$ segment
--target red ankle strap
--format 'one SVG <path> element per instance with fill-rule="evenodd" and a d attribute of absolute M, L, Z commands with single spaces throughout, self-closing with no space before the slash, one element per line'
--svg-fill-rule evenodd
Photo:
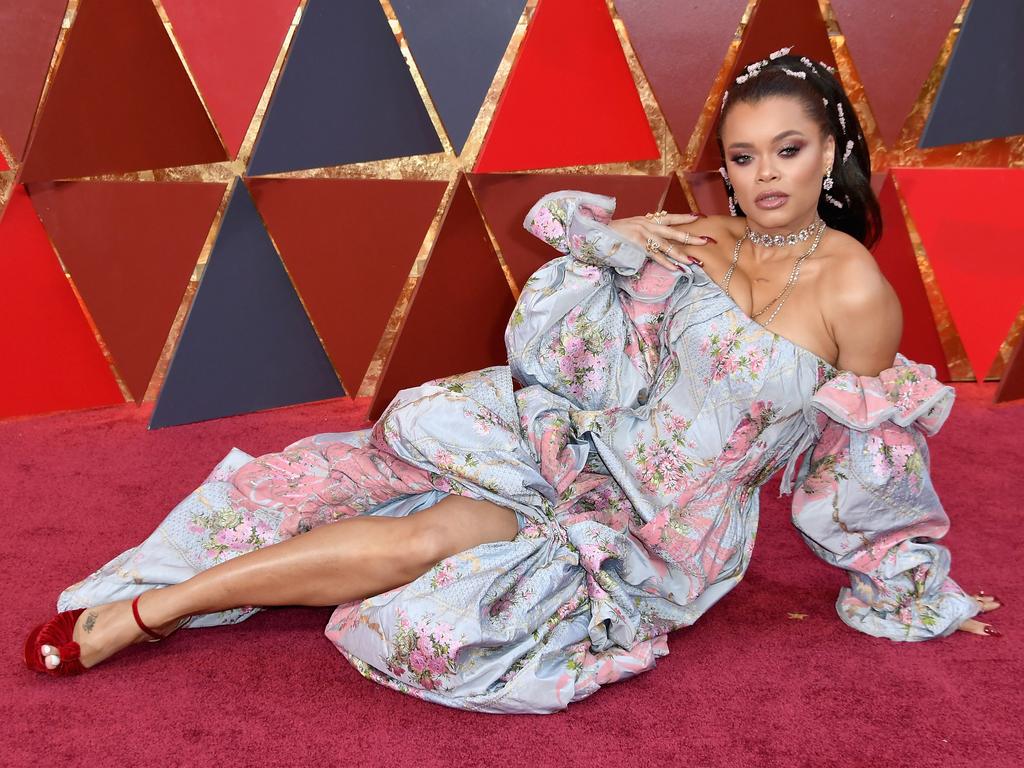
<path fill-rule="evenodd" d="M 141 619 L 137 606 L 137 604 L 142 595 L 140 594 L 133 600 L 132 605 L 133 614 L 136 622 L 141 629 L 152 637 L 158 639 L 164 639 L 164 636 L 158 634 L 145 625 Z"/>

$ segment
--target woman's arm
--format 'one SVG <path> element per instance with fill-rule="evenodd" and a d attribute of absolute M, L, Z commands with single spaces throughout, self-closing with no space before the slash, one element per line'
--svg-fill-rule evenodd
<path fill-rule="evenodd" d="M 949 520 L 932 485 L 926 436 L 937 433 L 954 403 L 954 389 L 935 380 L 932 366 L 918 365 L 898 354 L 895 364 L 873 376 L 861 376 L 845 370 L 820 388 L 811 402 L 818 411 L 818 441 L 804 462 L 792 504 L 792 521 L 812 551 L 826 562 L 849 571 L 851 586 L 842 588 L 835 606 L 843 622 L 865 633 L 894 640 L 915 641 L 949 635 L 979 611 L 981 606 L 950 577 L 950 550 L 937 542 L 948 532 Z"/>
<path fill-rule="evenodd" d="M 576 190 L 564 190 L 546 194 L 532 206 L 523 223 L 526 229 L 563 254 L 538 269 L 525 284 L 504 335 L 513 376 L 525 385 L 538 384 L 573 401 L 580 409 L 593 410 L 620 404 L 620 380 L 624 367 L 632 365 L 625 349 L 631 344 L 637 345 L 639 332 L 621 303 L 614 276 L 635 276 L 648 258 L 643 248 L 607 227 L 615 208 L 615 198 Z"/>

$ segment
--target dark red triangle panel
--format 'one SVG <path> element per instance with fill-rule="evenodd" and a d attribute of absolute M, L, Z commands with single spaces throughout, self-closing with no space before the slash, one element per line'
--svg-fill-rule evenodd
<path fill-rule="evenodd" d="M 1024 224 L 1019 217 L 993 215 L 994 211 L 1003 210 L 1009 202 L 1024 199 L 1024 169 L 938 168 L 893 168 L 901 195 L 906 202 L 977 379 L 982 380 L 986 376 L 1024 302 Z"/>
<path fill-rule="evenodd" d="M 515 302 L 465 178 L 461 176 L 437 238 L 383 371 L 368 417 L 376 420 L 399 391 L 438 377 L 471 371 L 494 365 L 507 365 L 504 331 Z"/>
<path fill-rule="evenodd" d="M 540 0 L 512 67 L 475 166 L 475 172 L 511 171 L 658 158 L 659 153 L 622 48 L 604 0 Z"/>
<path fill-rule="evenodd" d="M 1021 334 L 1000 381 L 995 397 L 995 402 L 1002 402 L 1024 398 L 1024 334 Z"/>
<path fill-rule="evenodd" d="M 872 252 L 882 271 L 899 296 L 903 313 L 903 331 L 899 351 L 916 362 L 929 364 L 935 367 L 937 377 L 944 381 L 949 381 L 949 373 L 941 341 L 917 262 L 915 251 L 908 232 L 894 180 L 886 173 L 879 198 L 883 219 L 883 236 Z"/>
<path fill-rule="evenodd" d="M 541 174 L 471 174 L 470 180 L 482 211 L 498 243 L 505 261 L 517 286 L 521 288 L 532 273 L 556 255 L 550 248 L 538 247 L 537 238 L 524 229 L 523 220 L 533 204 L 543 195 L 553 191 L 574 189 L 616 197 L 615 219 L 639 215 L 656 210 L 666 191 L 668 178 L 659 176 L 629 175 Z"/>
<path fill-rule="evenodd" d="M 226 187 L 218 183 L 73 182 L 34 184 L 29 190 L 36 209 L 112 357 L 117 370 L 137 402 L 141 400 L 146 391 Z"/>
<path fill-rule="evenodd" d="M 707 215 L 726 215 L 730 213 L 728 206 L 728 198 L 721 175 L 717 172 L 688 172 L 686 177 L 699 211 Z"/>
<path fill-rule="evenodd" d="M 747 0 L 717 0 L 713 2 L 691 2 L 682 4 L 677 0 L 616 0 L 615 8 L 625 24 L 628 37 L 679 147 L 685 150 L 704 107 L 710 89 L 721 68 L 747 4 Z"/>
<path fill-rule="evenodd" d="M 909 115 L 950 31 L 962 4 L 962 0 L 906 0 L 885 4 L 884 19 L 880 24 L 878 5 L 862 0 L 830 0 L 857 73 L 863 85 L 873 116 L 886 143 L 892 145 L 898 140 L 902 126 Z"/>
<path fill-rule="evenodd" d="M 0 377 L 0 418 L 90 407 L 125 402 L 116 381 L 24 190 L 21 186 L 15 188 L 0 228 L 0 269 L 3 273 L 0 293 L 0 361 L 5 374 Z"/>
<path fill-rule="evenodd" d="M 355 397 L 447 186 L 445 181 L 403 181 L 368 179 L 248 179 L 255 202 L 347 392 Z"/>
<path fill-rule="evenodd" d="M 223 148 L 151 0 L 83 0 L 79 8 L 23 167 L 22 181 L 30 182 L 215 162 L 227 159 Z"/>
<path fill-rule="evenodd" d="M 822 61 L 835 68 L 836 64 L 825 25 L 817 0 L 760 0 L 752 14 L 739 49 L 736 61 L 726 83 L 726 90 L 734 82 L 735 78 L 750 63 L 767 58 L 770 53 L 784 47 L 792 46 L 791 55 L 807 56 L 813 61 Z M 705 171 L 716 170 L 723 164 L 716 139 L 719 120 L 717 114 L 705 138 L 703 147 L 694 170 Z"/>
<path fill-rule="evenodd" d="M 285 39 L 299 0 L 163 0 L 162 4 L 200 90 L 232 157 L 237 155 Z"/>
<path fill-rule="evenodd" d="M 690 213 L 692 210 L 681 182 L 677 174 L 672 174 L 669 180 L 669 184 L 660 208 L 671 213 Z"/>
<path fill-rule="evenodd" d="M 14 158 L 19 160 L 24 157 L 25 148 L 67 6 L 67 0 L 0 0 L 0 132 L 6 140 Z"/>

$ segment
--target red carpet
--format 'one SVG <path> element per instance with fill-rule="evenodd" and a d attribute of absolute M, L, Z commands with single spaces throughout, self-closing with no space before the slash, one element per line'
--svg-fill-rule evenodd
<path fill-rule="evenodd" d="M 777 499 L 777 481 L 762 492 L 762 525 L 748 577 L 694 626 L 671 635 L 670 653 L 653 672 L 606 688 L 560 715 L 515 717 L 471 714 L 421 702 L 364 680 L 321 634 L 332 609 L 276 608 L 236 626 L 182 631 L 162 646 L 137 645 L 81 677 L 57 680 L 25 670 L 20 655 L 27 630 L 52 614 L 58 592 L 144 537 L 233 445 L 254 454 L 275 451 L 306 434 L 360 428 L 368 399 L 356 408 L 342 400 L 149 432 L 145 428 L 151 408 L 128 405 L 0 423 L 0 508 L 9 527 L 0 546 L 5 602 L 0 633 L 3 689 L 0 764 L 11 766 L 304 766 L 392 765 L 413 766 L 887 766 L 1021 766 L 1024 758 L 1020 729 L 1023 683 L 1020 561 L 1024 499 L 1020 473 L 1024 404 L 991 405 L 995 384 L 958 385 L 959 400 L 942 432 L 932 440 L 935 484 L 952 518 L 953 575 L 966 589 L 993 592 L 1007 605 L 987 616 L 1005 635 L 996 639 L 963 633 L 928 643 L 894 643 L 859 634 L 841 623 L 832 606 L 845 576 L 814 558 L 789 523 L 788 498 Z"/>

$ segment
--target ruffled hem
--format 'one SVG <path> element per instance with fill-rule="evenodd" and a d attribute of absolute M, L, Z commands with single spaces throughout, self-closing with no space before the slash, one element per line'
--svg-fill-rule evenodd
<path fill-rule="evenodd" d="M 876 376 L 862 376 L 849 371 L 842 371 L 816 391 L 811 400 L 811 405 L 834 420 L 850 428 L 862 431 L 873 429 L 888 420 L 899 426 L 905 427 L 916 423 L 928 436 L 937 433 L 949 415 L 955 399 L 955 389 L 935 379 L 935 369 L 931 365 L 915 363 L 901 354 L 897 354 L 894 365 L 882 371 Z"/>

